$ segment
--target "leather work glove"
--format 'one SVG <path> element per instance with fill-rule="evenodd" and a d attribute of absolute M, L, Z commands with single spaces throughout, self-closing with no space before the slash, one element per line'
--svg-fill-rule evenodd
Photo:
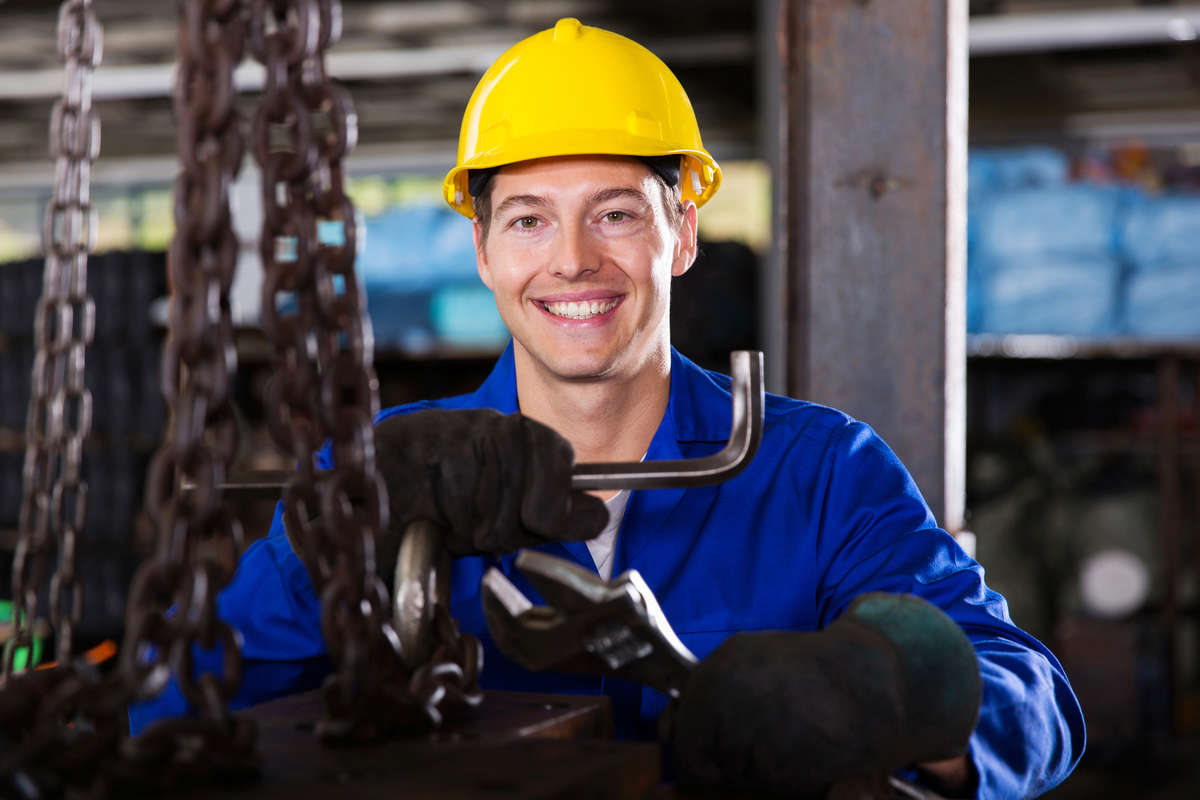
<path fill-rule="evenodd" d="M 504 415 L 491 409 L 472 410 L 427 410 L 389 417 L 375 426 L 376 465 L 389 493 L 390 527 L 379 543 L 378 564 L 393 566 L 404 530 L 411 521 L 429 520 L 443 530 L 445 547 L 453 556 L 506 553 L 554 540 L 586 540 L 599 535 L 609 520 L 603 501 L 584 492 L 571 490 L 571 473 L 575 455 L 569 443 L 552 429 L 520 414 Z"/>
<path fill-rule="evenodd" d="M 947 759 L 963 754 L 978 717 L 982 688 L 978 661 L 970 641 L 954 621 L 929 602 L 911 595 L 873 593 L 860 596 L 830 627 L 815 633 L 770 632 L 733 635 L 696 667 L 668 721 L 678 773 L 683 783 L 717 785 L 731 789 L 820 798 L 836 783 L 892 772 L 910 764 Z"/>

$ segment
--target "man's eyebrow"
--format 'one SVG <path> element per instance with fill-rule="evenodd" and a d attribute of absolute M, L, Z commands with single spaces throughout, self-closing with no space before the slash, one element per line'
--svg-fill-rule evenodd
<path fill-rule="evenodd" d="M 512 208 L 518 206 L 549 207 L 549 202 L 545 197 L 537 195 L 526 194 L 508 196 L 498 205 L 493 213 L 499 215 Z"/>
<path fill-rule="evenodd" d="M 596 205 L 620 198 L 632 199 L 648 205 L 650 201 L 642 191 L 629 187 L 611 187 L 596 191 L 588 199 L 588 205 Z M 550 201 L 544 196 L 531 194 L 520 194 L 507 197 L 498 205 L 493 213 L 498 216 L 515 207 L 532 207 L 545 208 L 551 205 Z"/>
<path fill-rule="evenodd" d="M 589 205 L 593 205 L 607 202 L 615 199 L 622 198 L 634 199 L 648 205 L 651 203 L 646 195 L 641 191 L 630 187 L 613 187 L 596 191 L 589 199 Z"/>

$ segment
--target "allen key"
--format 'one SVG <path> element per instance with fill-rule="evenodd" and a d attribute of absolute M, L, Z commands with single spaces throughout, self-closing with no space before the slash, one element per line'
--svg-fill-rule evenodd
<path fill-rule="evenodd" d="M 734 351 L 731 355 L 731 388 L 732 416 L 730 437 L 725 447 L 713 455 L 691 459 L 638 462 L 593 462 L 576 464 L 572 471 L 571 489 L 583 490 L 685 488 L 721 483 L 735 476 L 748 465 L 760 444 L 764 422 L 764 404 L 763 357 L 761 351 Z M 247 471 L 238 475 L 236 479 L 218 485 L 221 491 L 245 497 L 277 497 L 285 487 L 292 473 L 285 471 Z"/>
<path fill-rule="evenodd" d="M 609 463 L 597 462 L 576 464 L 572 472 L 572 488 L 576 490 L 686 488 L 721 483 L 735 476 L 749 464 L 761 441 L 764 418 L 765 394 L 763 376 L 763 354 L 759 351 L 734 351 L 731 355 L 731 386 L 732 416 L 730 437 L 725 447 L 716 454 L 699 458 L 628 463 Z"/>

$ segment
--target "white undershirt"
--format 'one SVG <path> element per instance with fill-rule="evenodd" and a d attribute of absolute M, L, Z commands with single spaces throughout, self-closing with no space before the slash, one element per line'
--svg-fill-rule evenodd
<path fill-rule="evenodd" d="M 620 491 L 612 497 L 604 501 L 609 517 L 609 523 L 600 534 L 586 543 L 599 574 L 603 579 L 607 580 L 611 579 L 616 536 L 625 511 L 630 493 L 628 488 Z"/>

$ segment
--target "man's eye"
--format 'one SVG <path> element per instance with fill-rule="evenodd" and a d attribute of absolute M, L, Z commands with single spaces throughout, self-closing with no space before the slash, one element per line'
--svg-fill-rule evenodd
<path fill-rule="evenodd" d="M 626 212 L 620 211 L 610 211 L 605 216 L 605 220 L 609 222 L 620 222 L 625 220 L 628 216 Z"/>
<path fill-rule="evenodd" d="M 531 229 L 537 226 L 538 222 L 537 218 L 531 216 L 527 216 L 518 219 L 516 222 L 517 226 L 524 229 Z"/>

